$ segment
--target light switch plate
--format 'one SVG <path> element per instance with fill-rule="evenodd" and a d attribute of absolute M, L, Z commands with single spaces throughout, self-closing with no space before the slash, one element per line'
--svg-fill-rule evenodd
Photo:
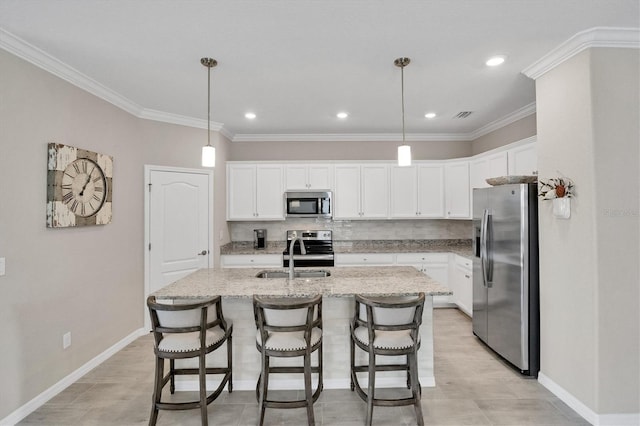
<path fill-rule="evenodd" d="M 5 259 L 4 257 L 0 257 L 0 276 L 4 276 L 5 274 Z"/>

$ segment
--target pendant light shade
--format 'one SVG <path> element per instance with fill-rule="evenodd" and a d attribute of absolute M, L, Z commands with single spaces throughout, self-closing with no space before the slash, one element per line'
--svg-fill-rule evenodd
<path fill-rule="evenodd" d="M 200 60 L 201 64 L 207 68 L 208 74 L 208 98 L 207 135 L 207 145 L 203 146 L 202 151 L 202 167 L 215 167 L 216 156 L 215 155 L 215 147 L 211 145 L 210 140 L 210 136 L 211 132 L 210 127 L 211 120 L 210 115 L 210 108 L 211 104 L 210 100 L 211 90 L 211 79 L 210 75 L 211 71 L 211 68 L 217 66 L 217 61 L 214 59 L 205 57 Z"/>
<path fill-rule="evenodd" d="M 395 65 L 401 68 L 401 89 L 402 111 L 402 145 L 398 147 L 398 166 L 404 167 L 406 166 L 410 166 L 412 161 L 411 151 L 411 147 L 405 143 L 405 118 L 404 95 L 404 67 L 410 63 L 410 59 L 405 57 L 401 57 L 394 60 L 394 65 Z"/>
<path fill-rule="evenodd" d="M 398 156 L 397 154 L 398 162 L 398 166 L 410 166 L 412 161 L 411 148 L 409 145 L 400 145 L 402 146 L 398 146 Z"/>
<path fill-rule="evenodd" d="M 216 155 L 215 151 L 215 147 L 214 147 L 210 145 L 207 145 L 202 147 L 202 166 L 205 167 L 215 167 Z"/>

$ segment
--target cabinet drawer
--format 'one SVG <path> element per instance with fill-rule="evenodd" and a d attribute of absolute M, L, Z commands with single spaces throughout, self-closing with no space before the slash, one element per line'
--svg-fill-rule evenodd
<path fill-rule="evenodd" d="M 454 254 L 455 260 L 455 265 L 463 269 L 469 270 L 469 272 L 471 271 L 472 267 L 472 260 L 470 259 L 456 254 L 455 256 Z"/>
<path fill-rule="evenodd" d="M 356 266 L 379 265 L 394 265 L 394 255 L 389 253 L 339 253 L 335 255 L 335 262 L 336 266 Z"/>
<path fill-rule="evenodd" d="M 396 257 L 398 264 L 405 264 L 428 263 L 447 263 L 449 260 L 449 253 L 399 253 Z"/>
<path fill-rule="evenodd" d="M 282 255 L 274 254 L 267 255 L 221 255 L 221 266 L 225 268 L 261 267 L 282 267 Z"/>

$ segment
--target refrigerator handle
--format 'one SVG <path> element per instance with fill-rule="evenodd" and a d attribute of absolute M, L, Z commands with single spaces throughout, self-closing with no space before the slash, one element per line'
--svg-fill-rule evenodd
<path fill-rule="evenodd" d="M 487 287 L 486 261 L 487 254 L 486 237 L 487 237 L 486 233 L 487 229 L 486 230 L 488 211 L 486 208 L 483 212 L 481 224 L 480 229 L 480 263 L 482 275 L 482 281 L 483 287 Z"/>
<path fill-rule="evenodd" d="M 491 215 L 488 209 L 485 209 L 482 218 L 480 243 L 481 245 L 480 249 L 481 265 L 483 280 L 483 286 L 487 288 L 492 287 L 493 271 L 493 265 L 492 252 L 490 243 L 491 239 Z"/>

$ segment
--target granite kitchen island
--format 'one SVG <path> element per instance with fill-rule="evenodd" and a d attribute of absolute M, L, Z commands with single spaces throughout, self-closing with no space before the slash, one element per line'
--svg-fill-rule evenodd
<path fill-rule="evenodd" d="M 433 368 L 432 295 L 451 295 L 450 290 L 414 268 L 406 266 L 389 266 L 385 267 L 329 267 L 321 269 L 329 272 L 331 276 L 319 278 L 256 278 L 259 268 L 201 269 L 153 293 L 158 299 L 179 299 L 198 298 L 219 295 L 223 297 L 223 310 L 226 319 L 233 321 L 233 389 L 244 390 L 254 390 L 260 371 L 260 357 L 256 347 L 256 330 L 253 313 L 252 295 L 279 297 L 300 297 L 323 294 L 323 328 L 324 388 L 349 388 L 349 327 L 354 307 L 354 294 L 374 296 L 406 296 L 423 292 L 427 295 L 421 328 L 421 347 L 419 351 L 419 375 L 422 386 L 435 386 Z M 301 377 L 281 375 L 270 380 L 270 389 L 303 389 Z M 376 378 L 376 386 L 405 386 L 406 374 L 389 372 Z M 188 390 L 197 388 L 196 380 L 177 383 L 177 389 Z M 212 365 L 221 363 L 223 351 L 215 351 L 209 361 Z M 366 360 L 366 355 L 357 351 L 359 361 Z M 296 268 L 297 272 L 315 268 Z"/>

